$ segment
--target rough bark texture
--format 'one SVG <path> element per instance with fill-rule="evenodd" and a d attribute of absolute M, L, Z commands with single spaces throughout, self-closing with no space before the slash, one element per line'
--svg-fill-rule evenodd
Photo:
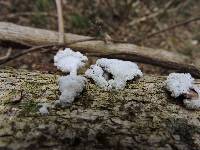
<path fill-rule="evenodd" d="M 145 76 L 137 81 L 128 84 L 125 90 L 119 91 L 106 92 L 89 82 L 86 88 L 80 97 L 70 106 L 66 108 L 51 108 L 49 116 L 41 116 L 38 112 L 38 103 L 47 102 L 53 102 L 58 98 L 59 94 L 57 82 L 58 75 L 44 74 L 37 72 L 30 72 L 23 70 L 6 69 L 0 71 L 0 81 L 1 85 L 0 92 L 0 115 L 0 147 L 3 149 L 13 149 L 17 150 L 30 149 L 64 149 L 148 149 L 152 150 L 157 149 L 163 150 L 174 149 L 200 149 L 200 112 L 187 110 L 173 99 L 165 89 L 163 81 L 167 77 L 155 76 Z"/>

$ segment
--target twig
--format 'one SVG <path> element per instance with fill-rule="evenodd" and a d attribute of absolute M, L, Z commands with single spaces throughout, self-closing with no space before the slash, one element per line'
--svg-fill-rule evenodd
<path fill-rule="evenodd" d="M 19 53 L 10 57 L 8 55 L 8 57 L 4 59 L 0 59 L 1 63 L 0 61 L 0 65 L 2 65 L 9 62 L 14 60 L 25 55 L 29 53 L 35 52 L 41 50 L 39 49 L 47 48 L 55 46 L 60 47 L 64 47 L 68 45 L 68 46 L 76 43 L 83 42 L 87 41 L 96 40 L 95 38 L 93 38 L 89 39 L 77 40 L 77 41 L 65 44 L 51 44 L 36 46 L 32 47 L 28 49 L 26 49 Z M 4 61 L 1 61 L 2 60 Z"/>
<path fill-rule="evenodd" d="M 28 49 L 26 49 L 23 51 L 17 54 L 10 57 L 7 57 L 6 59 L 2 59 L 4 60 L 0 62 L 0 65 L 2 65 L 13 60 L 18 58 L 29 53 L 37 51 L 41 49 L 42 48 L 47 48 L 52 46 L 54 45 L 41 45 L 43 46 L 38 46 L 32 47 Z"/>
<path fill-rule="evenodd" d="M 145 39 L 150 38 L 164 32 L 175 29 L 176 28 L 190 23 L 193 22 L 200 20 L 200 16 L 198 16 L 198 17 L 190 19 L 185 21 L 171 26 L 167 28 L 161 30 L 154 33 L 152 33 L 142 38 L 134 40 L 134 42 L 139 42 Z"/>
<path fill-rule="evenodd" d="M 8 58 L 9 58 L 10 54 L 11 56 L 12 48 L 9 48 L 7 51 L 7 52 L 4 56 L 0 57 L 0 61 L 4 60 Z"/>
<path fill-rule="evenodd" d="M 57 11 L 58 21 L 58 25 L 59 39 L 59 43 L 64 43 L 64 23 L 63 19 L 62 6 L 62 0 L 55 0 L 56 2 Z"/>

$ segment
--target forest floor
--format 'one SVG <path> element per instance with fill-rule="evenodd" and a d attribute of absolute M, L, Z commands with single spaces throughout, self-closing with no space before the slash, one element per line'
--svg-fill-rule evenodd
<path fill-rule="evenodd" d="M 196 17 L 200 15 L 199 11 L 200 7 L 200 1 L 196 0 L 174 0 L 166 1 L 154 0 L 150 1 L 146 0 L 127 0 L 123 1 L 113 0 L 108 1 L 106 0 L 63 0 L 63 11 L 65 27 L 65 32 L 74 33 L 82 35 L 88 35 L 96 37 L 100 37 L 105 34 L 109 35 L 114 39 L 127 41 L 142 46 L 158 49 L 163 49 L 180 53 L 190 57 L 196 65 L 200 65 L 200 60 L 198 59 L 200 56 L 200 21 L 193 22 L 159 34 L 146 38 L 149 35 L 158 31 L 176 24 Z M 0 0 L 0 21 L 12 22 L 17 24 L 34 27 L 53 30 L 57 30 L 57 17 L 56 6 L 54 0 L 36 0 L 32 1 L 22 0 Z M 41 51 L 29 54 L 14 60 L 8 63 L 4 64 L 4 66 L 10 66 L 16 68 L 22 68 L 30 70 L 38 70 L 52 73 L 57 71 L 53 64 L 53 53 L 46 53 Z M 141 64 L 140 66 L 145 73 L 164 74 L 168 72 L 168 70 Z M 0 55 L 5 55 L 6 52 L 11 45 L 10 44 L 0 43 Z M 12 54 L 20 52 L 23 47 L 16 45 L 12 46 Z M 94 62 L 93 58 L 90 62 Z"/>

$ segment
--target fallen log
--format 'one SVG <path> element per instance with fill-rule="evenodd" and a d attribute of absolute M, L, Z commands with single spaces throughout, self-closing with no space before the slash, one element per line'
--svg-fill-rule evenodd
<path fill-rule="evenodd" d="M 191 60 L 186 56 L 177 53 L 159 49 L 154 49 L 137 46 L 133 44 L 123 43 L 118 43 L 112 42 L 107 43 L 101 40 L 97 39 L 93 37 L 76 35 L 77 34 L 65 33 L 64 36 L 64 45 L 78 51 L 82 52 L 93 53 L 92 56 L 99 56 L 110 57 L 114 58 L 125 59 L 138 62 L 150 64 L 162 67 L 169 69 L 173 69 L 178 70 L 182 72 L 189 72 L 194 76 L 200 78 L 200 69 L 192 65 L 185 65 L 191 63 Z M 9 41 L 23 44 L 31 46 L 59 44 L 59 34 L 58 32 L 35 28 L 22 26 L 10 23 L 4 22 L 0 22 L 0 41 Z"/>
<path fill-rule="evenodd" d="M 47 74 L 43 74 L 39 72 L 29 72 L 25 70 L 5 69 L 0 70 L 0 81 L 1 85 L 0 90 L 0 112 L 1 116 L 0 127 L 0 149 L 7 149 L 21 150 L 26 149 L 115 149 L 151 149 L 149 150 L 160 149 L 164 150 L 173 149 L 200 149 L 200 144 L 199 140 L 200 134 L 200 119 L 199 121 L 200 112 L 187 110 L 175 101 L 165 89 L 164 84 L 165 76 L 145 76 L 137 81 L 128 84 L 126 88 L 122 91 L 118 91 L 106 92 L 101 89 L 92 83 L 88 83 L 86 88 L 80 97 L 76 99 L 72 105 L 66 108 L 51 108 L 49 116 L 41 116 L 38 112 L 38 103 L 49 102 L 53 102 L 58 98 L 59 94 L 57 82 L 58 75 Z M 200 84 L 200 80 L 196 80 L 196 84 Z"/>
<path fill-rule="evenodd" d="M 64 44 L 68 45 L 68 43 L 73 43 L 75 44 L 70 44 L 69 47 L 81 51 L 86 50 L 87 52 L 98 53 L 105 53 L 107 52 L 112 53 L 116 53 L 123 52 L 136 54 L 135 53 L 148 56 L 155 58 L 160 58 L 173 61 L 182 62 L 188 62 L 189 58 L 186 56 L 164 50 L 147 48 L 134 45 L 135 44 L 121 43 L 106 43 L 103 41 L 96 39 L 96 41 L 94 37 L 84 36 L 82 36 L 74 34 L 69 33 L 65 33 L 64 38 Z M 48 30 L 29 27 L 22 26 L 10 23 L 4 22 L 0 22 L 0 40 L 5 41 L 9 41 L 27 45 L 35 46 L 35 45 L 39 46 L 40 45 L 59 44 L 59 33 L 57 32 Z M 78 41 L 83 41 L 81 42 Z"/>

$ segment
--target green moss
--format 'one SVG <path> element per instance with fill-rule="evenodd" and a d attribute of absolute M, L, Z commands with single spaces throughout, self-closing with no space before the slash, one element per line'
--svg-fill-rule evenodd
<path fill-rule="evenodd" d="M 28 100 L 28 101 L 21 103 L 19 107 L 21 110 L 19 114 L 21 116 L 28 116 L 28 115 L 37 113 L 39 108 L 38 105 L 38 103 L 33 100 Z"/>

